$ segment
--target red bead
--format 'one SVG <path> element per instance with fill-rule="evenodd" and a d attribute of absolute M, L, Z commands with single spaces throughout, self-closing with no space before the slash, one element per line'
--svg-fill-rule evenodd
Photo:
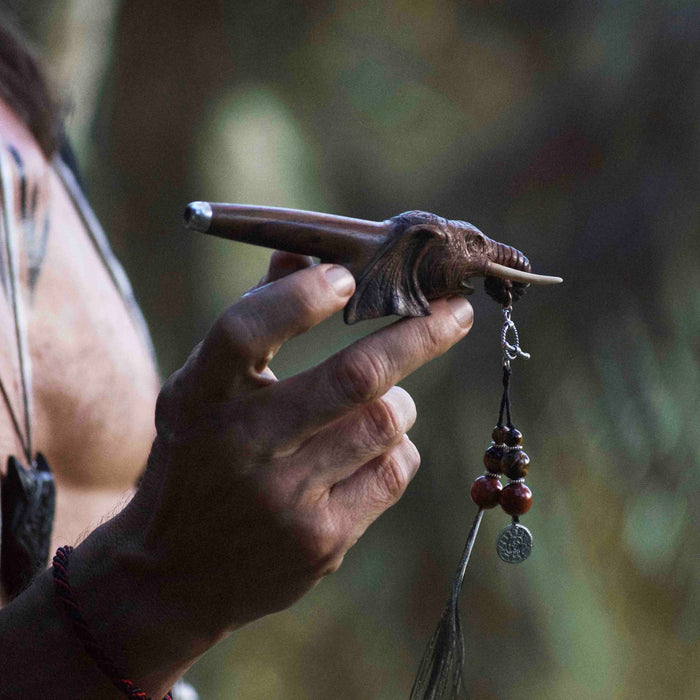
<path fill-rule="evenodd" d="M 501 471 L 513 480 L 523 478 L 527 475 L 529 468 L 530 460 L 528 455 L 522 450 L 515 450 L 505 453 L 501 461 Z"/>
<path fill-rule="evenodd" d="M 494 477 L 480 476 L 473 483 L 471 487 L 471 497 L 475 504 L 481 508 L 487 509 L 492 508 L 499 504 L 502 485 L 499 479 Z"/>
<path fill-rule="evenodd" d="M 508 428 L 504 426 L 500 425 L 496 425 L 493 429 L 492 434 L 492 439 L 496 445 L 500 445 L 504 444 L 505 437 L 508 432 Z"/>
<path fill-rule="evenodd" d="M 506 445 L 513 447 L 521 445 L 523 437 L 521 432 L 513 426 L 507 431 L 504 440 Z"/>
<path fill-rule="evenodd" d="M 485 466 L 488 471 L 495 474 L 502 473 L 501 463 L 504 455 L 503 449 L 500 446 L 492 445 L 485 452 L 483 460 Z"/>
<path fill-rule="evenodd" d="M 514 516 L 521 515 L 527 512 L 530 508 L 532 504 L 532 492 L 523 482 L 511 482 L 500 491 L 500 505 L 507 514 Z"/>

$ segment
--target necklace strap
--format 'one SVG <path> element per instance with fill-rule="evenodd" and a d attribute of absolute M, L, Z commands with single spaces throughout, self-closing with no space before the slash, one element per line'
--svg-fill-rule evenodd
<path fill-rule="evenodd" d="M 13 424 L 28 462 L 32 461 L 31 405 L 32 393 L 31 364 L 28 350 L 26 320 L 19 280 L 19 244 L 14 217 L 15 201 L 14 177 L 4 143 L 0 145 L 0 186 L 2 210 L 2 225 L 4 232 L 5 253 L 8 260 L 8 290 L 14 321 L 16 342 L 19 364 L 23 411 L 22 420 L 16 416 L 11 404 L 5 385 L 0 377 L 0 390 L 10 412 Z M 24 431 L 19 428 L 23 421 Z"/>
<path fill-rule="evenodd" d="M 73 171 L 60 156 L 55 156 L 53 163 L 53 168 L 63 185 L 79 215 L 93 245 L 104 266 L 111 278 L 124 303 L 136 329 L 149 350 L 152 359 L 155 363 L 156 357 L 149 331 L 144 317 L 135 299 L 131 285 L 123 268 L 112 251 L 105 233 L 95 214 L 89 204 Z"/>

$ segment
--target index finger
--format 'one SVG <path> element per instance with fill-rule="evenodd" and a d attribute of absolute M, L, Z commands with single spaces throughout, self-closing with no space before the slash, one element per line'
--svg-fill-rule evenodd
<path fill-rule="evenodd" d="M 301 442 L 332 422 L 381 396 L 403 378 L 430 360 L 442 354 L 467 334 L 473 323 L 473 311 L 468 301 L 460 296 L 432 302 L 430 316 L 403 319 L 355 342 L 316 367 L 263 389 L 274 413 L 281 417 L 276 423 L 276 436 L 281 446 L 290 442 Z"/>
<path fill-rule="evenodd" d="M 206 336 L 189 368 L 189 380 L 197 389 L 197 394 L 212 400 L 220 400 L 238 395 L 243 388 L 250 388 L 250 380 L 266 369 L 268 364 L 279 348 L 285 341 L 309 329 L 342 308 L 354 290 L 354 280 L 350 272 L 338 265 L 320 264 L 305 268 L 250 291 L 235 304 L 221 314 Z"/>

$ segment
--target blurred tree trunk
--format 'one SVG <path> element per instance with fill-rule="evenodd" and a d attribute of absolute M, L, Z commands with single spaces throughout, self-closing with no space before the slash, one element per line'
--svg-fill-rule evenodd
<path fill-rule="evenodd" d="M 151 0 L 147 2 L 125 1 L 118 17 L 113 68 L 105 84 L 95 126 L 98 158 L 110 168 L 98 167 L 90 189 L 96 208 L 117 252 L 130 273 L 137 296 L 151 325 L 163 369 L 171 369 L 185 358 L 168 356 L 174 326 L 179 326 L 177 336 L 195 339 L 203 332 L 191 291 L 198 283 L 186 275 L 194 268 L 186 261 L 196 254 L 197 240 L 182 231 L 181 214 L 187 201 L 201 197 L 191 176 L 192 142 L 204 109 L 210 104 L 221 84 L 234 75 L 227 48 L 220 3 L 185 3 L 168 0 Z"/>

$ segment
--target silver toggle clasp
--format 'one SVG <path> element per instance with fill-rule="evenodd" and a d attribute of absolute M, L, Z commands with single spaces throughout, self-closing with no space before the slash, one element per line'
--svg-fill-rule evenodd
<path fill-rule="evenodd" d="M 512 307 L 508 306 L 503 308 L 504 319 L 504 323 L 501 336 L 501 345 L 503 349 L 503 362 L 506 367 L 510 367 L 510 362 L 520 357 L 526 359 L 530 359 L 530 354 L 523 351 L 520 346 L 519 335 L 516 327 L 511 318 Z M 513 342 L 508 342 L 508 333 L 511 332 Z"/>

